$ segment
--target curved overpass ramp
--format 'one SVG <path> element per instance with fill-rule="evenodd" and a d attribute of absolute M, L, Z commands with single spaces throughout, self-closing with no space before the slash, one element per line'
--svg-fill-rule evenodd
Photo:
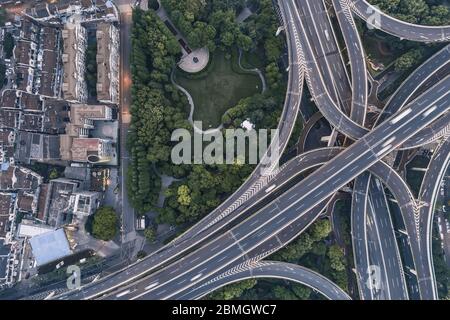
<path fill-rule="evenodd" d="M 385 121 L 389 117 L 404 107 L 418 90 L 435 74 L 440 70 L 444 69 L 449 64 L 450 58 L 450 45 L 446 46 L 423 63 L 407 77 L 407 78 L 399 87 L 389 99 L 385 107 L 380 115 L 377 119 L 376 124 L 377 125 Z"/>
<path fill-rule="evenodd" d="M 421 201 L 422 205 L 420 209 L 419 232 L 419 242 L 421 250 L 423 253 L 424 264 L 430 269 L 429 272 L 434 283 L 436 281 L 434 271 L 432 252 L 432 227 L 436 201 L 438 196 L 440 184 L 450 163 L 450 137 L 445 142 L 440 145 L 433 155 L 424 177 L 420 192 L 419 193 L 419 200 Z M 437 291 L 433 292 L 437 300 Z"/>
<path fill-rule="evenodd" d="M 231 275 L 218 279 L 214 279 L 181 297 L 183 299 L 198 299 L 217 289 L 229 284 L 248 279 L 257 278 L 270 278 L 287 280 L 299 283 L 307 286 L 323 295 L 328 299 L 333 300 L 350 300 L 349 295 L 329 279 L 307 268 L 294 264 L 270 261 L 256 263 L 253 267 L 242 270 Z"/>
<path fill-rule="evenodd" d="M 365 0 L 348 0 L 352 9 L 355 13 L 369 24 L 378 29 L 395 36 L 412 41 L 425 42 L 441 42 L 450 41 L 450 26 L 428 26 L 409 23 L 398 19 L 388 15 L 369 3 Z"/>

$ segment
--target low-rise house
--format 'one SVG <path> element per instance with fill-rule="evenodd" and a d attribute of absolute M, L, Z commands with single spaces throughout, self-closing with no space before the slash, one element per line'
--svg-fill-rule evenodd
<path fill-rule="evenodd" d="M 17 129 L 19 126 L 21 112 L 20 110 L 0 109 L 0 127 L 4 128 Z"/>
<path fill-rule="evenodd" d="M 16 205 L 17 209 L 19 212 L 29 214 L 34 216 L 36 214 L 37 210 L 39 192 L 39 188 L 36 190 L 29 191 L 25 190 L 20 190 L 17 195 L 17 201 Z"/>
<path fill-rule="evenodd" d="M 19 91 L 13 90 L 5 90 L 3 93 L 1 100 L 1 108 L 4 109 L 13 109 L 20 108 L 20 97 L 21 95 Z"/>
<path fill-rule="evenodd" d="M 97 24 L 97 30 L 96 34 L 97 42 L 97 54 L 96 58 L 97 66 L 97 84 L 96 86 L 97 98 L 100 102 L 116 104 L 119 98 L 119 40 L 120 42 L 119 32 L 116 26 L 111 23 L 102 22 L 102 23 Z"/>
<path fill-rule="evenodd" d="M 80 191 L 82 192 L 77 192 L 72 195 L 71 204 L 73 210 L 73 214 L 79 217 L 88 216 L 93 214 L 98 208 L 100 204 L 100 193 L 91 191 Z"/>
<path fill-rule="evenodd" d="M 24 66 L 16 65 L 14 68 L 15 71 L 14 88 L 23 91 L 30 93 L 35 93 L 33 89 L 34 78 L 35 76 L 35 72 L 34 68 L 28 66 Z"/>
<path fill-rule="evenodd" d="M 2 239 L 4 243 L 11 243 L 11 233 L 16 212 L 16 194 L 7 192 L 0 192 L 0 239 Z"/>
<path fill-rule="evenodd" d="M 44 103 L 43 99 L 40 95 L 25 93 L 24 91 L 23 93 L 19 93 L 19 98 L 17 102 L 19 108 L 27 112 L 39 112 L 43 111 L 43 103 Z"/>
<path fill-rule="evenodd" d="M 26 190 L 37 190 L 38 186 L 42 183 L 43 178 L 36 173 L 30 170 L 23 167 L 12 165 L 8 163 L 2 163 L 0 170 L 0 190 L 3 191 Z"/>
<path fill-rule="evenodd" d="M 5 146 L 13 146 L 14 144 L 16 135 L 14 129 L 2 128 L 0 130 L 0 145 Z"/>
<path fill-rule="evenodd" d="M 30 41 L 37 42 L 38 36 L 38 32 L 40 27 L 39 24 L 32 19 L 25 16 L 24 18 L 19 21 L 19 38 L 25 40 Z"/>
<path fill-rule="evenodd" d="M 30 238 L 43 234 L 53 231 L 54 229 L 49 226 L 42 224 L 35 223 L 35 222 L 31 220 L 23 219 L 21 223 L 18 225 L 17 230 L 17 237 L 22 238 Z"/>
<path fill-rule="evenodd" d="M 51 180 L 49 184 L 49 188 L 47 193 L 47 197 L 46 206 L 44 210 L 44 220 L 47 224 L 56 229 L 66 224 L 71 222 L 71 217 L 69 216 L 70 210 L 70 199 L 72 194 L 78 189 L 79 185 L 78 181 L 61 178 L 57 179 Z"/>
<path fill-rule="evenodd" d="M 16 44 L 14 48 L 13 55 L 16 65 L 20 65 L 32 67 L 36 67 L 38 48 L 36 43 L 31 41 L 19 40 Z"/>
<path fill-rule="evenodd" d="M 82 184 L 80 181 L 63 178 L 59 178 L 50 181 L 45 202 L 44 214 L 43 218 L 47 224 L 56 229 L 71 223 L 74 215 L 82 217 L 94 213 L 100 204 L 100 193 L 87 191 L 82 189 Z"/>
<path fill-rule="evenodd" d="M 65 27 L 62 32 L 63 43 L 63 53 L 62 58 L 64 74 L 63 77 L 62 91 L 65 100 L 72 102 L 85 102 L 87 99 L 87 86 L 84 75 L 85 71 L 85 57 L 87 46 L 87 31 L 78 21 L 70 21 L 70 27 Z"/>
<path fill-rule="evenodd" d="M 16 144 L 15 157 L 16 160 L 22 163 L 30 163 L 31 161 L 46 162 L 61 160 L 60 149 L 60 137 L 56 135 L 52 135 L 22 131 L 19 131 Z"/>
<path fill-rule="evenodd" d="M 114 152 L 114 148 L 110 140 L 95 138 L 72 138 L 66 135 L 62 135 L 60 140 L 61 154 L 61 159 L 65 161 L 69 161 L 95 164 L 96 163 L 102 163 L 109 162 L 112 158 Z"/>
<path fill-rule="evenodd" d="M 89 131 L 95 127 L 95 121 L 108 121 L 112 120 L 113 116 L 111 107 L 103 105 L 72 104 L 70 112 L 70 122 L 66 127 L 66 134 L 60 136 L 61 159 L 67 161 L 90 163 L 103 163 L 108 162 L 112 159 L 114 152 L 113 144 L 111 140 L 100 138 L 89 138 Z"/>

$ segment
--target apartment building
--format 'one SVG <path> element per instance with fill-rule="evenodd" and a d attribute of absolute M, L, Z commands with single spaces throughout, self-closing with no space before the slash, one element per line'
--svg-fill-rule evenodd
<path fill-rule="evenodd" d="M 120 38 L 118 29 L 114 24 L 102 22 L 97 24 L 96 39 L 97 37 L 97 54 L 96 58 L 97 66 L 97 83 L 96 88 L 97 94 L 97 98 L 100 102 L 105 103 L 117 104 L 119 101 L 119 46 Z"/>
<path fill-rule="evenodd" d="M 87 32 L 80 22 L 74 21 L 66 25 L 62 31 L 63 47 L 63 53 L 62 57 L 63 67 L 63 77 L 62 90 L 64 99 L 70 102 L 79 102 L 84 103 L 87 99 L 87 85 L 85 79 L 85 60 L 87 45 Z"/>

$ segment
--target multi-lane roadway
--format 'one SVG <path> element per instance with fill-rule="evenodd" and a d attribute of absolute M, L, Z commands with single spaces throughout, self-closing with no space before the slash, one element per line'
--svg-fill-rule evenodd
<path fill-rule="evenodd" d="M 429 239 L 429 226 L 432 213 L 421 213 L 417 202 L 401 177 L 383 161 L 386 156 L 401 147 L 422 139 L 428 142 L 431 131 L 436 141 L 447 135 L 450 100 L 450 79 L 446 71 L 449 51 L 447 46 L 409 77 L 393 96 L 372 131 L 365 127 L 365 118 L 367 111 L 367 74 L 361 41 L 350 11 L 358 12 L 370 5 L 363 1 L 333 0 L 333 4 L 348 52 L 351 70 L 350 80 L 324 1 L 300 1 L 279 1 L 279 12 L 282 18 L 289 52 L 289 80 L 283 112 L 279 125 L 280 142 L 274 154 L 281 155 L 290 137 L 300 104 L 304 75 L 313 99 L 323 115 L 337 131 L 354 141 L 348 148 L 331 148 L 315 150 L 297 157 L 278 169 L 271 165 L 261 164 L 238 191 L 197 224 L 171 243 L 148 257 L 112 275 L 80 289 L 58 297 L 62 299 L 171 299 L 198 298 L 218 287 L 249 277 L 273 277 L 297 281 L 313 288 L 331 299 L 348 299 L 347 295 L 329 280 L 304 268 L 276 262 L 260 262 L 264 258 L 286 245 L 318 218 L 335 192 L 348 185 L 355 179 L 352 210 L 352 235 L 360 297 L 364 299 L 408 299 L 406 283 L 382 182 L 391 191 L 401 210 L 415 267 L 421 299 L 437 299 L 436 288 L 430 256 L 431 249 L 423 239 Z M 425 27 L 408 25 L 381 13 L 381 21 L 388 23 L 382 29 L 403 37 L 400 32 L 420 41 L 442 41 L 447 38 L 447 27 Z M 444 143 L 438 150 L 424 182 L 422 195 L 423 201 L 433 203 L 434 186 L 448 160 L 448 146 Z M 363 286 L 368 268 L 373 263 L 382 267 L 381 292 Z M 301 175 L 312 169 L 316 170 L 307 176 Z M 360 14 L 365 19 L 371 18 Z"/>

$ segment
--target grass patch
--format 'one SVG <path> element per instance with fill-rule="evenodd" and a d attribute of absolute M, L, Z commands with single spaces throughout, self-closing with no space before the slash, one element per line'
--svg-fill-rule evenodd
<path fill-rule="evenodd" d="M 177 70 L 175 76 L 176 82 L 187 90 L 188 90 L 194 100 L 195 108 L 193 119 L 199 121 L 203 121 L 204 130 L 210 127 L 216 127 L 220 125 L 222 116 L 228 109 L 235 106 L 241 99 L 252 95 L 261 91 L 262 85 L 259 77 L 255 74 L 250 74 L 242 72 L 236 72 L 237 66 L 233 66 L 233 59 L 225 59 L 225 53 L 218 51 L 214 53 L 208 72 L 203 73 L 194 79 Z"/>

